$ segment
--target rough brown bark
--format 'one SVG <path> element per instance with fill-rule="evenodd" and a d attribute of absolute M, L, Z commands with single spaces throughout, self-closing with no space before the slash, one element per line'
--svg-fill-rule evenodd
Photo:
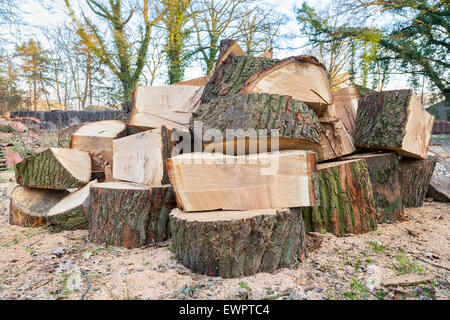
<path fill-rule="evenodd" d="M 165 241 L 168 237 L 168 217 L 171 209 L 176 207 L 175 195 L 172 188 L 168 185 L 160 187 L 149 187 L 131 183 L 119 182 L 112 182 L 110 183 L 102 183 L 91 186 L 90 195 L 89 226 L 89 239 L 93 242 L 99 244 L 107 243 L 106 244 L 128 248 L 133 248 L 143 246 L 154 242 Z"/>
<path fill-rule="evenodd" d="M 436 163 L 438 157 L 429 157 L 425 160 L 420 160 L 410 159 L 402 157 L 400 160 L 400 166 L 399 175 L 402 194 L 403 204 L 404 207 L 421 207 L 425 198 Z"/>
<path fill-rule="evenodd" d="M 88 183 L 91 177 L 91 159 L 88 153 L 82 151 L 69 149 L 55 148 L 49 148 L 34 156 L 25 159 L 16 166 L 16 179 L 17 183 L 25 186 L 37 188 L 63 190 L 81 187 Z"/>
<path fill-rule="evenodd" d="M 248 93 L 261 92 L 272 94 L 288 95 L 306 103 L 316 111 L 319 115 L 323 115 L 328 105 L 332 103 L 331 91 L 328 76 L 323 65 L 314 57 L 310 56 L 304 56 L 292 57 L 281 60 L 261 57 L 229 55 L 215 70 L 209 81 L 206 85 L 202 97 L 202 103 L 208 103 L 218 96 L 233 95 L 239 93 Z M 293 71 L 288 68 L 298 66 L 302 66 L 299 70 L 304 70 L 310 67 L 314 69 L 313 73 L 315 78 L 305 82 L 301 85 L 298 83 L 292 83 L 280 85 L 278 84 L 270 88 L 262 89 L 255 89 L 255 86 L 263 79 L 268 77 L 273 73 L 285 69 L 286 74 L 293 75 L 298 75 L 298 82 L 303 80 L 300 71 Z"/>
<path fill-rule="evenodd" d="M 399 164 L 397 155 L 394 153 L 373 153 L 369 154 L 360 154 L 352 156 L 344 157 L 343 160 L 356 159 L 361 159 L 366 161 L 368 167 L 375 205 L 377 210 L 377 223 L 393 223 L 397 221 L 405 221 L 406 219 L 403 211 L 402 198 L 398 173 L 399 169 Z"/>
<path fill-rule="evenodd" d="M 16 186 L 12 192 L 10 202 L 10 210 L 9 223 L 26 227 L 37 227 L 46 224 L 47 220 L 46 217 L 49 210 L 62 199 L 70 193 L 66 191 L 36 189 L 20 186 Z"/>
<path fill-rule="evenodd" d="M 289 97 L 277 95 L 261 94 L 237 94 L 214 99 L 208 103 L 202 104 L 193 115 L 190 122 L 190 129 L 194 134 L 196 140 L 204 141 L 205 146 L 209 144 L 206 134 L 208 130 L 218 130 L 222 135 L 222 141 L 246 138 L 256 138 L 265 134 L 271 138 L 271 129 L 275 129 L 280 139 L 280 150 L 284 149 L 283 144 L 289 145 L 288 149 L 292 149 L 292 145 L 303 146 L 319 147 L 321 134 L 323 129 L 315 113 L 303 103 Z M 202 132 L 197 132 L 196 127 L 200 122 L 202 126 Z M 219 137 L 215 137 L 217 143 Z M 203 138 L 198 134 L 203 134 Z"/>
<path fill-rule="evenodd" d="M 175 253 L 181 263 L 195 272 L 212 276 L 219 276 L 225 278 L 233 278 L 253 275 L 259 272 L 266 272 L 271 273 L 280 268 L 293 266 L 296 261 L 304 259 L 306 253 L 305 248 L 305 233 L 302 213 L 300 207 L 290 209 L 260 210 L 240 212 L 220 211 L 193 213 L 185 213 L 175 208 L 170 215 L 170 225 Z"/>
<path fill-rule="evenodd" d="M 448 161 L 442 157 L 438 156 L 435 168 L 428 189 L 427 196 L 432 197 L 435 201 L 446 202 L 450 202 L 450 165 Z"/>
<path fill-rule="evenodd" d="M 400 155 L 422 159 L 426 158 L 431 136 L 432 125 L 434 117 L 426 111 L 422 109 L 420 102 L 414 94 L 412 90 L 394 90 L 373 93 L 363 97 L 359 101 L 356 123 L 356 145 L 363 148 L 369 148 L 393 150 Z"/>
<path fill-rule="evenodd" d="M 325 230 L 330 232 L 337 236 L 343 236 L 347 234 L 359 234 L 368 232 L 376 229 L 377 225 L 376 216 L 376 211 L 369 174 L 366 162 L 362 160 L 349 160 L 345 161 L 320 164 L 317 167 L 318 170 L 316 194 L 316 206 L 312 208 L 304 208 L 303 212 L 306 226 L 306 231 L 312 231 L 321 232 Z"/>

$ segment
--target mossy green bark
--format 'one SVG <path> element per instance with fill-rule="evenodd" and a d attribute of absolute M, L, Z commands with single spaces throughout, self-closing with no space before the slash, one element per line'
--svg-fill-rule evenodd
<path fill-rule="evenodd" d="M 361 160 L 339 163 L 332 167 L 322 169 L 318 168 L 318 189 L 316 192 L 316 206 L 311 208 L 304 208 L 303 212 L 307 231 L 312 231 L 321 232 L 328 231 L 338 236 L 343 236 L 347 234 L 358 234 L 368 232 L 376 229 L 377 224 L 376 217 L 376 212 L 367 164 Z"/>
<path fill-rule="evenodd" d="M 219 67 L 215 72 L 205 87 L 202 97 L 202 103 L 207 103 L 219 95 L 236 94 L 242 89 L 243 89 L 247 81 L 258 72 L 268 69 L 280 63 L 279 59 L 261 58 L 250 56 L 236 56 L 230 55 Z"/>
<path fill-rule="evenodd" d="M 59 228 L 63 230 L 67 230 L 86 229 L 88 228 L 88 222 L 84 211 L 82 205 L 77 207 L 63 213 L 55 215 L 48 216 L 46 217 L 49 222 Z"/>
<path fill-rule="evenodd" d="M 51 149 L 48 149 L 34 156 L 24 159 L 23 161 L 16 165 L 16 180 L 18 184 L 25 186 L 36 188 L 63 190 L 74 188 L 78 188 L 83 186 L 88 182 L 79 181 L 66 170 L 59 162 L 52 153 Z"/>
<path fill-rule="evenodd" d="M 402 147 L 404 137 L 406 133 L 406 126 L 408 111 L 408 106 L 410 98 L 412 94 L 412 90 L 393 90 L 373 93 L 362 97 L 359 101 L 356 123 L 356 144 L 361 147 L 385 147 L 394 149 Z"/>
<path fill-rule="evenodd" d="M 295 209 L 280 209 L 274 214 L 263 214 L 246 218 L 244 213 L 241 219 L 213 221 L 192 221 L 170 216 L 170 225 L 173 241 L 173 247 L 178 260 L 185 266 L 198 273 L 210 276 L 219 276 L 225 278 L 233 278 L 253 275 L 259 272 L 267 272 L 271 273 L 280 268 L 293 266 L 296 261 L 302 260 L 305 256 L 305 233 L 301 209 L 296 207 Z"/>
<path fill-rule="evenodd" d="M 246 130 L 255 130 L 257 135 L 260 129 L 267 129 L 267 136 L 270 137 L 270 129 L 276 129 L 280 138 L 286 138 L 303 140 L 309 143 L 320 145 L 320 135 L 323 129 L 316 114 L 305 104 L 287 96 L 274 95 L 261 93 L 254 93 L 252 94 L 238 94 L 215 98 L 209 103 L 202 104 L 193 115 L 190 124 L 191 131 L 194 131 L 196 121 L 203 123 L 203 133 L 212 128 L 218 130 L 223 134 L 224 139 L 238 137 L 239 132 L 238 129 L 242 129 L 241 133 L 245 133 Z M 227 130 L 234 129 L 237 131 L 232 132 L 230 137 L 227 137 Z"/>

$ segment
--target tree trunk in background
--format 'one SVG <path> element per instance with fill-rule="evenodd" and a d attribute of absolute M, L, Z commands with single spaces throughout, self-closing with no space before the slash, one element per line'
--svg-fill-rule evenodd
<path fill-rule="evenodd" d="M 410 207 L 422 207 L 434 170 L 437 161 L 437 157 L 429 157 L 425 160 L 420 160 L 410 159 L 402 157 L 400 161 L 400 167 L 399 174 L 401 190 L 402 192 L 403 206 L 407 208 Z"/>
<path fill-rule="evenodd" d="M 180 262 L 185 266 L 197 273 L 226 278 L 235 278 L 253 275 L 259 272 L 273 273 L 278 269 L 286 267 L 292 267 L 296 261 L 302 261 L 305 257 L 305 233 L 301 208 L 292 209 L 260 210 L 240 212 L 217 211 L 209 212 L 186 213 L 176 209 L 170 214 L 170 225 L 175 253 Z"/>
<path fill-rule="evenodd" d="M 376 209 L 372 192 L 369 174 L 366 162 L 362 160 L 351 160 L 319 164 L 317 167 L 318 173 L 316 184 L 316 206 L 311 208 L 304 208 L 303 212 L 305 220 L 306 231 L 312 231 L 321 232 L 325 230 L 330 232 L 337 236 L 343 236 L 347 234 L 359 234 L 371 231 L 377 229 Z"/>
<path fill-rule="evenodd" d="M 175 196 L 172 188 L 168 185 L 160 187 L 148 187 L 131 183 L 121 182 L 98 183 L 91 187 L 90 196 L 89 229 L 89 240 L 95 243 L 118 246 L 129 248 L 134 248 L 150 244 L 151 243 L 167 240 L 169 235 L 168 226 L 168 217 L 171 209 L 176 208 Z"/>

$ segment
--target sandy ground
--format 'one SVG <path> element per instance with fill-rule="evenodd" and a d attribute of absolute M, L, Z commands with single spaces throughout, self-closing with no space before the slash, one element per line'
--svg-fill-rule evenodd
<path fill-rule="evenodd" d="M 338 238 L 330 234 L 314 234 L 308 237 L 310 247 L 321 245 L 308 255 L 307 259 L 292 269 L 283 269 L 273 274 L 261 273 L 253 276 L 236 279 L 225 279 L 195 274 L 177 262 L 170 248 L 170 241 L 156 246 L 129 250 L 110 246 L 102 247 L 87 242 L 87 230 L 55 232 L 50 227 L 30 228 L 8 225 L 9 195 L 14 186 L 13 171 L 0 173 L 0 299 L 256 299 L 436 299 L 445 300 L 450 298 L 450 205 L 436 202 L 425 202 L 423 208 L 405 209 L 410 221 L 388 225 L 380 225 L 376 231 L 361 235 Z"/>

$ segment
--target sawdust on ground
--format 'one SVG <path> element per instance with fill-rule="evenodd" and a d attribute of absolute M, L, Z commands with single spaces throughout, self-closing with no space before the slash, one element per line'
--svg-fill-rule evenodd
<path fill-rule="evenodd" d="M 380 225 L 376 231 L 365 234 L 338 238 L 330 234 L 312 234 L 311 241 L 322 241 L 319 247 L 308 255 L 307 259 L 292 269 L 283 269 L 273 274 L 263 273 L 237 279 L 225 279 L 195 274 L 176 261 L 169 241 L 159 245 L 131 250 L 109 246 L 100 246 L 87 242 L 87 230 L 56 232 L 49 227 L 25 228 L 8 224 L 9 196 L 15 184 L 13 171 L 0 173 L 0 299 L 235 299 L 437 299 L 444 300 L 449 299 L 450 261 L 450 204 L 434 202 L 425 202 L 423 208 L 405 209 L 410 221 L 387 225 Z"/>

